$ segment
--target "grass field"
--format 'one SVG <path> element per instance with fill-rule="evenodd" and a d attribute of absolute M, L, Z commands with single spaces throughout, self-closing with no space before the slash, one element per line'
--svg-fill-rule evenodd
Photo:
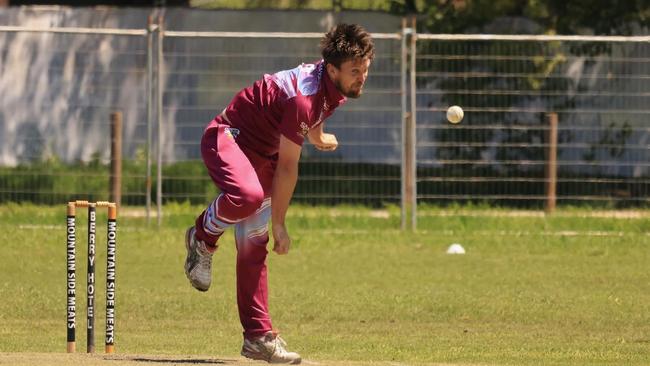
<path fill-rule="evenodd" d="M 483 365 L 649 365 L 650 361 L 650 221 L 648 211 L 622 217 L 608 217 L 579 210 L 560 211 L 557 215 L 509 215 L 505 212 L 475 208 L 446 209 L 421 208 L 417 233 L 402 233 L 399 229 L 399 210 L 392 208 L 379 212 L 363 208 L 292 207 L 288 225 L 295 243 L 288 256 L 269 255 L 271 311 L 275 325 L 291 348 L 301 353 L 307 364 L 337 365 L 396 364 Z M 116 356 L 65 355 L 65 309 L 65 207 L 0 205 L 0 227 L 3 239 L 0 254 L 0 365 L 44 365 L 249 364 L 240 357 L 241 331 L 235 301 L 234 244 L 231 232 L 224 237 L 214 263 L 214 278 L 211 290 L 201 294 L 190 287 L 183 273 L 183 234 L 201 208 L 181 205 L 165 207 L 163 225 L 147 224 L 133 208 L 120 211 L 118 234 Z M 77 349 L 85 351 L 85 211 L 78 214 L 78 312 Z M 106 214 L 99 215 L 96 345 L 103 350 L 103 332 Z M 444 252 L 451 243 L 461 243 L 468 252 L 464 255 L 449 255 Z"/>

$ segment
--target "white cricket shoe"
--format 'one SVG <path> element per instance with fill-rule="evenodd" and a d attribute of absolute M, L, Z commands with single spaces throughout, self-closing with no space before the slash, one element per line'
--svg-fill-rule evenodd
<path fill-rule="evenodd" d="M 193 287 L 200 291 L 207 291 L 211 284 L 211 268 L 213 252 L 209 250 L 204 242 L 196 239 L 194 227 L 191 227 L 186 231 L 185 244 L 187 251 L 187 255 L 184 268 L 187 277 Z"/>
<path fill-rule="evenodd" d="M 278 364 L 301 364 L 301 357 L 298 353 L 290 352 L 285 349 L 286 343 L 277 333 L 271 332 L 267 332 L 264 336 L 251 340 L 245 339 L 242 348 L 241 355 L 248 358 L 256 360 L 263 360 L 269 363 Z"/>

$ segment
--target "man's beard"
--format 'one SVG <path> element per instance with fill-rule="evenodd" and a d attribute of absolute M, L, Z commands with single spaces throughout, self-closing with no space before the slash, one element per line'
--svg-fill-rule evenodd
<path fill-rule="evenodd" d="M 343 86 L 341 85 L 340 80 L 335 80 L 334 84 L 339 92 L 348 98 L 359 98 L 362 94 L 363 85 L 360 85 L 358 89 L 354 89 L 344 90 Z"/>

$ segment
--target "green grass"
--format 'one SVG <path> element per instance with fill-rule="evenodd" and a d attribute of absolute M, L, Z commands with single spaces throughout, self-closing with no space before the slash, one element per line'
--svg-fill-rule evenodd
<path fill-rule="evenodd" d="M 494 215 L 484 208 L 421 208 L 417 233 L 403 233 L 399 229 L 399 209 L 389 208 L 378 215 L 369 209 L 354 207 L 291 207 L 288 226 L 294 242 L 288 256 L 269 255 L 271 312 L 274 324 L 291 346 L 308 360 L 326 364 L 386 362 L 464 365 L 650 365 L 650 221 L 646 212 L 638 218 L 580 217 L 590 212 L 574 209 L 547 217 Z M 235 301 L 234 248 L 232 233 L 224 236 L 216 259 L 212 289 L 202 294 L 190 288 L 182 270 L 184 258 L 183 234 L 202 207 L 183 205 L 167 205 L 162 227 L 148 225 L 129 208 L 120 212 L 118 232 L 118 271 L 116 347 L 119 354 L 180 355 L 208 355 L 228 359 L 240 359 L 241 333 Z M 0 228 L 3 239 L 0 256 L 0 353 L 65 352 L 65 207 L 0 205 Z M 102 349 L 105 248 L 99 245 L 96 346 Z M 79 279 L 77 349 L 85 350 L 85 281 Z M 78 275 L 83 278 L 85 271 L 85 212 L 78 214 Z M 447 255 L 444 250 L 452 243 L 460 243 L 467 249 L 467 255 Z M 105 213 L 98 216 L 98 243 L 105 244 Z"/>

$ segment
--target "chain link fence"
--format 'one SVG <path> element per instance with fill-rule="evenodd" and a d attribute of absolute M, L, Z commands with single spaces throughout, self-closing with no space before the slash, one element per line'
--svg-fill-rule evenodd
<path fill-rule="evenodd" d="M 553 178 L 558 201 L 567 204 L 591 203 L 612 206 L 648 204 L 650 189 L 650 109 L 647 102 L 650 95 L 650 44 L 647 37 L 616 37 L 454 36 L 419 35 L 417 59 L 418 202 L 469 201 L 532 207 L 541 207 L 548 202 L 548 181 Z M 447 105 L 461 105 L 465 110 L 465 120 L 458 126 L 443 122 Z M 549 152 L 557 156 L 554 162 L 549 161 Z M 553 126 L 551 116 L 558 121 Z"/>
<path fill-rule="evenodd" d="M 121 111 L 124 117 L 123 145 L 125 161 L 122 174 L 123 202 L 129 204 L 144 202 L 146 172 L 139 168 L 139 161 L 146 157 L 147 53 L 146 30 L 53 29 L 42 30 L 25 27 L 0 27 L 0 202 L 27 202 L 57 204 L 75 197 L 107 198 L 109 177 L 108 164 L 110 160 L 110 117 L 112 112 Z"/>
<path fill-rule="evenodd" d="M 601 205 L 612 207 L 648 205 L 650 189 L 650 106 L 650 40 L 645 37 L 527 37 L 415 34 L 404 28 L 393 33 L 374 33 L 377 52 L 362 99 L 351 100 L 328 120 L 325 129 L 337 135 L 341 147 L 334 153 L 322 153 L 305 144 L 294 201 L 310 204 L 360 204 L 378 207 L 388 204 L 465 202 L 540 208 L 548 203 L 550 182 L 559 203 Z M 123 143 L 122 204 L 149 207 L 154 203 L 182 202 L 207 203 L 216 193 L 200 160 L 199 143 L 204 126 L 225 107 L 236 92 L 264 75 L 320 59 L 317 46 L 321 33 L 184 32 L 157 28 L 155 20 L 148 29 L 85 29 L 0 26 L 0 202 L 29 202 L 55 204 L 74 198 L 107 199 L 110 191 L 110 113 L 118 111 L 123 114 Z M 447 124 L 444 114 L 449 105 L 461 105 L 466 117 L 459 125 Z M 408 162 L 408 149 L 413 149 L 415 164 Z M 550 116 L 557 116 L 557 128 L 553 127 Z"/>
<path fill-rule="evenodd" d="M 400 44 L 398 35 L 375 34 L 377 56 L 372 66 L 372 76 L 367 82 L 363 98 L 349 101 L 326 121 L 325 130 L 337 135 L 341 147 L 336 152 L 322 153 L 307 143 L 304 146 L 300 166 L 301 176 L 293 200 L 312 204 L 340 204 L 341 203 L 380 205 L 400 202 L 400 147 L 401 113 L 400 95 Z M 230 102 L 230 100 L 243 86 L 252 85 L 263 74 L 294 67 L 302 62 L 312 62 L 321 59 L 317 47 L 321 34 L 244 34 L 164 32 L 165 68 L 164 71 L 168 85 L 174 85 L 164 89 L 163 118 L 174 120 L 174 138 L 165 139 L 173 143 L 173 154 L 166 155 L 178 162 L 183 160 L 190 163 L 200 160 L 198 145 L 204 126 Z M 188 192 L 171 186 L 171 184 L 191 184 L 194 180 L 199 186 L 206 186 L 206 173 L 170 181 L 170 189 L 179 193 L 182 198 L 193 197 L 203 203 L 207 198 L 204 191 Z M 177 198 L 166 194 L 168 200 Z"/>

